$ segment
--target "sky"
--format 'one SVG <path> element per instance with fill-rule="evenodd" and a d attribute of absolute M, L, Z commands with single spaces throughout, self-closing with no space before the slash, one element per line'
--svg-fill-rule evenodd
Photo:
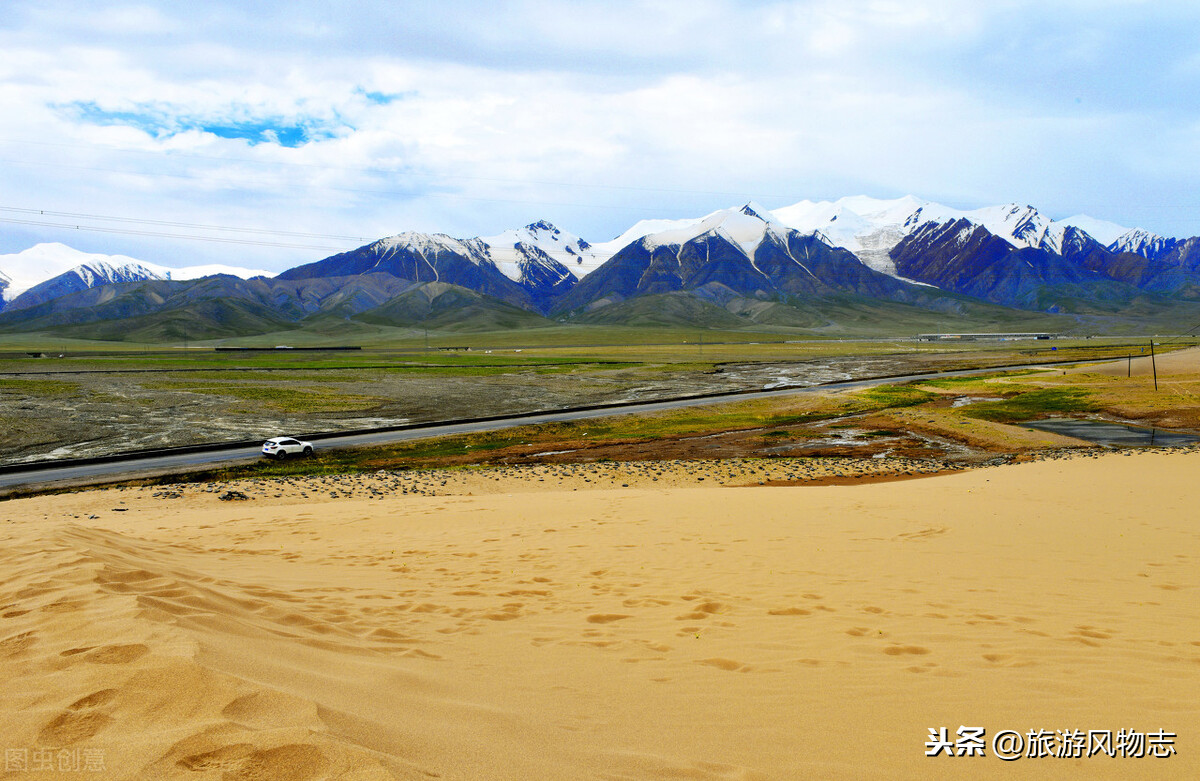
<path fill-rule="evenodd" d="M 962 209 L 1012 202 L 1032 205 L 1056 220 L 1079 213 L 1172 236 L 1200 235 L 1200 3 L 1124 0 L 902 0 L 728 0 L 561 2 L 440 0 L 139 3 L 3 0 L 0 17 L 0 254 L 48 241 L 175 266 L 213 262 L 278 271 L 407 230 L 487 237 L 543 218 L 594 243 L 611 239 L 640 219 L 693 217 L 754 200 L 769 208 L 852 195 L 890 198 L 910 194 Z"/>

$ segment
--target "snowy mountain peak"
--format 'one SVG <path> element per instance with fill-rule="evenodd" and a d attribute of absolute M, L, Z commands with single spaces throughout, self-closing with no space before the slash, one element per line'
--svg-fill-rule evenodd
<path fill-rule="evenodd" d="M 749 201 L 740 207 L 715 211 L 701 218 L 666 220 L 642 220 L 611 241 L 593 245 L 595 251 L 606 258 L 615 254 L 623 248 L 643 239 L 650 247 L 668 245 L 681 245 L 708 233 L 723 235 L 752 256 L 754 247 L 761 241 L 767 229 L 781 234 L 789 227 L 778 219 L 777 215 L 754 201 Z"/>
<path fill-rule="evenodd" d="M 1090 244 L 1097 244 L 1095 238 L 1081 228 L 1071 225 L 1067 225 L 1062 228 L 1062 237 L 1058 251 L 1062 254 L 1067 254 L 1070 252 L 1081 252 L 1086 251 Z"/>
<path fill-rule="evenodd" d="M 984 228 L 1018 248 L 1040 248 L 1060 253 L 1064 233 L 1067 227 L 1076 227 L 1094 236 L 1092 229 L 1098 232 L 1101 243 L 1108 244 L 1124 229 L 1117 225 L 1080 215 L 1056 223 L 1030 205 L 1013 203 L 970 210 L 961 210 L 907 195 L 896 199 L 877 199 L 865 196 L 851 196 L 831 202 L 804 201 L 773 211 L 774 216 L 791 227 L 801 231 L 818 230 L 836 244 L 857 253 L 872 267 L 887 271 L 891 260 L 887 258 L 887 250 L 905 236 L 929 223 L 947 223 L 962 219 Z"/>
<path fill-rule="evenodd" d="M 754 252 L 766 234 L 773 226 L 782 227 L 769 211 L 763 209 L 761 214 L 752 203 L 738 209 L 726 209 L 715 211 L 698 220 L 679 221 L 666 229 L 640 237 L 648 248 L 660 246 L 680 246 L 704 235 L 721 236 L 740 248 L 748 257 L 753 258 Z"/>
<path fill-rule="evenodd" d="M 1118 236 L 1108 245 L 1109 249 L 1115 252 L 1125 252 L 1137 254 L 1150 258 L 1160 255 L 1168 251 L 1178 243 L 1177 239 L 1163 237 L 1140 228 L 1134 228 L 1126 231 Z"/>
<path fill-rule="evenodd" d="M 1012 203 L 1000 206 L 986 207 L 974 210 L 961 212 L 954 216 L 961 216 L 978 225 L 982 225 L 992 233 L 1019 248 L 1045 248 L 1057 251 L 1061 240 L 1063 227 L 1059 226 L 1051 231 L 1052 221 L 1032 206 Z"/>
<path fill-rule="evenodd" d="M 895 199 L 878 199 L 865 196 L 851 196 L 832 201 L 802 201 L 794 205 L 774 210 L 773 216 L 787 226 L 803 233 L 818 231 L 830 242 L 855 252 L 875 243 L 872 237 L 882 231 L 892 233 L 909 231 L 928 218 L 944 219 L 946 209 L 910 195 Z M 933 214 L 927 214 L 929 206 L 935 207 Z M 902 233 L 898 233 L 892 243 L 898 240 Z"/>
<path fill-rule="evenodd" d="M 768 223 L 776 220 L 771 212 L 763 207 L 755 201 L 749 201 L 739 209 L 741 214 L 754 218 L 756 218 Z"/>
<path fill-rule="evenodd" d="M 220 265 L 209 265 L 180 268 L 171 268 L 121 255 L 86 253 L 60 243 L 41 243 L 19 253 L 0 255 L 0 276 L 9 281 L 8 286 L 0 285 L 0 301 L 9 302 L 28 290 L 65 274 L 74 274 L 88 287 L 120 281 L 134 281 L 142 279 L 187 280 L 218 274 L 228 274 L 245 278 L 257 276 L 274 276 L 273 272 Z"/>
<path fill-rule="evenodd" d="M 877 221 L 886 221 L 893 222 L 912 212 L 929 204 L 927 201 L 910 194 L 894 199 L 879 199 L 864 195 L 842 197 L 838 202 L 843 208 Z"/>
<path fill-rule="evenodd" d="M 94 287 L 100 285 L 121 282 L 156 279 L 165 279 L 169 277 L 160 270 L 153 269 L 139 262 L 116 264 L 105 261 L 93 261 L 75 267 L 69 271 L 79 276 L 86 287 Z"/>
<path fill-rule="evenodd" d="M 474 259 L 479 249 L 471 244 L 479 240 L 460 240 L 445 234 L 438 233 L 430 234 L 413 231 L 406 231 L 399 234 L 381 239 L 371 247 L 385 253 L 403 248 L 409 249 L 420 253 L 433 252 L 444 250 L 458 252 Z"/>
<path fill-rule="evenodd" d="M 548 233 L 553 235 L 557 235 L 561 232 L 557 227 L 545 220 L 540 220 L 525 226 L 525 229 L 534 234 L 543 233 Z"/>
<path fill-rule="evenodd" d="M 1011 234 L 1014 239 L 1027 242 L 1029 246 L 1038 246 L 1042 243 L 1051 222 L 1030 205 L 1020 206 L 1013 203 L 1008 210 L 1006 223 L 1012 225 Z"/>
<path fill-rule="evenodd" d="M 82 252 L 60 243 L 41 243 L 19 253 L 0 255 L 0 272 L 10 281 L 2 294 L 5 301 L 10 301 L 25 291 L 45 281 L 84 266 L 140 266 L 140 261 L 124 256 L 112 256 Z"/>
<path fill-rule="evenodd" d="M 1107 221 L 1094 218 L 1084 214 L 1079 214 L 1056 221 L 1059 224 L 1072 227 L 1082 230 L 1102 245 L 1110 246 L 1122 236 L 1131 231 L 1123 226 Z"/>
<path fill-rule="evenodd" d="M 500 270 L 511 279 L 518 282 L 527 272 L 522 270 L 524 264 L 535 262 L 545 264 L 547 260 L 563 265 L 575 278 L 582 277 L 603 263 L 609 256 L 598 252 L 587 242 L 580 238 L 560 229 L 548 221 L 540 220 L 519 229 L 511 229 L 495 236 L 483 237 L 477 240 L 485 245 L 490 256 Z"/>

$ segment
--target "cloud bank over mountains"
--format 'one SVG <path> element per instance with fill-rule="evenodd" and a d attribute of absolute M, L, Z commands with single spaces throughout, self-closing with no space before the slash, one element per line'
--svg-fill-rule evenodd
<path fill-rule="evenodd" d="M 357 3 L 142 3 L 119 6 L 13 0 L 0 19 L 0 154 L 6 165 L 0 205 L 372 238 L 403 228 L 456 235 L 495 234 L 538 216 L 599 242 L 643 218 L 681 219 L 752 199 L 774 210 L 802 199 L 858 192 L 897 196 L 912 191 L 972 208 L 1021 198 L 1057 216 L 1081 213 L 1171 236 L 1200 234 L 1195 102 L 1179 97 L 1200 93 L 1196 46 L 1200 12 L 1193 4 L 1119 2 L 948 4 L 850 1 L 551 4 L 528 2 Z M 230 260 L 228 248 L 201 242 L 0 223 L 0 252 L 16 252 L 38 242 L 61 241 L 95 252 L 164 258 L 164 245 L 185 265 Z M 279 271 L 313 256 L 308 249 L 241 245 L 234 263 Z"/>

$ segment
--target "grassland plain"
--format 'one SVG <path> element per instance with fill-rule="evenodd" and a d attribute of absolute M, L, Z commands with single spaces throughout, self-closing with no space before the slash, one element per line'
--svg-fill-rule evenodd
<path fill-rule="evenodd" d="M 558 344 L 506 349 L 479 343 L 472 350 L 216 351 L 207 349 L 101 350 L 95 345 L 42 358 L 31 342 L 25 352 L 0 354 L 0 460 L 12 462 L 50 456 L 92 455 L 146 447 L 265 437 L 284 432 L 304 433 L 562 408 L 573 406 L 785 385 L 811 385 L 841 379 L 1025 362 L 1124 356 L 1142 349 L 1135 341 L 1111 339 L 952 344 L 889 340 L 712 343 L 719 334 L 687 332 L 691 342 L 594 345 Z M 830 440 L 829 432 L 793 431 L 796 439 Z M 775 451 L 786 453 L 798 449 L 773 432 Z M 710 424 L 714 434 L 761 427 Z M 865 409 L 852 412 L 835 406 L 817 417 L 868 413 Z M 1004 408 L 991 413 L 1019 417 L 1024 411 Z M 897 410 L 912 404 L 888 403 L 872 408 Z M 650 335 L 663 339 L 679 337 L 675 332 L 657 331 Z M 898 447 L 911 449 L 919 444 L 908 440 Z M 944 391 L 931 385 L 923 394 Z"/>
<path fill-rule="evenodd" d="M 43 333 L 0 334 L 0 350 L 39 350 L 54 352 L 89 350 L 110 351 L 116 349 L 127 351 L 162 349 L 164 345 L 210 348 L 216 346 L 268 348 L 284 345 L 300 348 L 318 348 L 351 344 L 373 349 L 396 349 L 417 350 L 464 346 L 480 349 L 492 348 L 509 349 L 540 345 L 587 347 L 608 345 L 679 344 L 701 340 L 712 343 L 750 343 L 814 338 L 809 334 L 786 329 L 757 331 L 668 327 L 588 326 L 574 325 L 552 326 L 533 329 L 511 329 L 477 332 L 458 332 L 359 324 L 347 329 L 292 330 L 245 337 L 209 340 L 136 342 L 75 338 Z M 916 330 L 896 333 L 901 337 L 908 336 Z"/>
<path fill-rule="evenodd" d="M 1026 459 L 1068 448 L 1095 448 L 1090 443 L 1023 427 L 1019 423 L 1046 417 L 1077 416 L 1099 417 L 1179 428 L 1200 429 L 1200 369 L 1164 375 L 1160 383 L 1173 391 L 1155 393 L 1151 376 L 1120 377 L 1085 369 L 997 372 L 970 378 L 944 378 L 908 384 L 716 404 L 645 415 L 621 415 L 584 421 L 523 426 L 488 432 L 419 440 L 384 446 L 323 451 L 312 459 L 258 463 L 196 472 L 187 479 L 195 481 L 279 478 L 402 470 L 577 463 L 659 462 L 669 460 L 826 462 L 934 465 L 935 470 Z"/>

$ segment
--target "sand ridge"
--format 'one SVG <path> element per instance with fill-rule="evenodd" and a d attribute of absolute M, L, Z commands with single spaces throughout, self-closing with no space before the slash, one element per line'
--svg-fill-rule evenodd
<path fill-rule="evenodd" d="M 89 777 L 133 779 L 649 778 L 1185 778 L 1200 773 L 1200 575 L 1200 540 L 1191 495 L 1200 452 L 1108 453 L 981 469 L 921 480 L 848 486 L 730 488 L 745 475 L 733 465 L 679 465 L 678 483 L 662 479 L 663 466 L 596 465 L 596 484 L 529 470 L 347 478 L 97 491 L 0 502 L 0 746 L 102 751 L 106 770 Z M 928 727 L 1166 730 L 1177 731 L 1177 756 L 1167 759 L 926 759 Z M 232 489 L 255 498 L 221 500 Z"/>

